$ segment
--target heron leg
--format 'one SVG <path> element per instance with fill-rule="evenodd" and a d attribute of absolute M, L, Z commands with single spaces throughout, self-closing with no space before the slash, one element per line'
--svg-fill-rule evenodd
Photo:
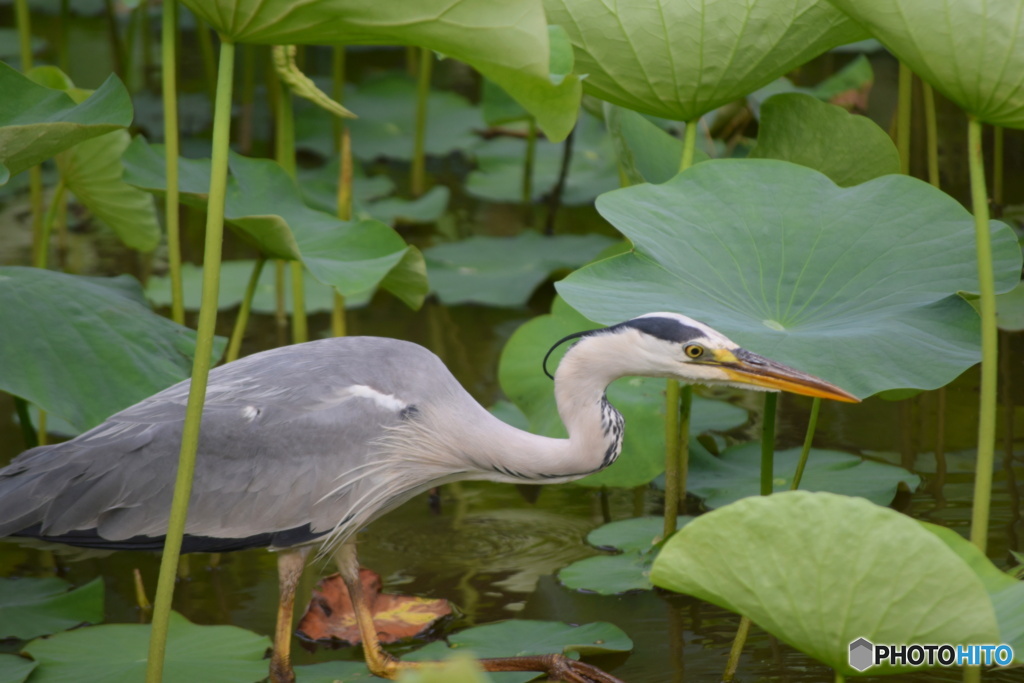
<path fill-rule="evenodd" d="M 359 566 L 354 541 L 348 541 L 335 551 L 335 558 L 341 576 L 347 587 L 362 639 L 367 666 L 374 675 L 391 680 L 397 678 L 401 670 L 435 665 L 439 662 L 402 662 L 383 650 L 372 617 L 372 613 L 362 588 L 359 573 Z M 479 661 L 485 671 L 532 671 L 545 672 L 551 680 L 573 683 L 624 683 L 621 680 L 595 667 L 572 659 L 562 654 L 485 659 Z"/>
<path fill-rule="evenodd" d="M 368 667 L 374 675 L 391 680 L 397 678 L 400 668 L 414 668 L 417 663 L 402 663 L 382 649 L 376 628 L 373 622 L 371 607 L 367 601 L 360 579 L 360 569 L 354 540 L 342 544 L 334 553 L 339 572 L 347 588 L 362 640 L 364 655 Z"/>
<path fill-rule="evenodd" d="M 309 551 L 309 547 L 301 547 L 278 552 L 277 559 L 280 597 L 278 607 L 273 649 L 270 666 L 270 680 L 274 683 L 294 683 L 295 677 L 290 658 L 295 592 L 304 567 L 307 555 Z"/>

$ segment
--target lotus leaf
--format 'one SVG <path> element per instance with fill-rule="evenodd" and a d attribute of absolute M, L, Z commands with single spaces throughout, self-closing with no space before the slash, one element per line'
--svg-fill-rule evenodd
<path fill-rule="evenodd" d="M 752 0 L 748 2 L 624 2 L 610 3 L 599 0 L 543 0 L 550 21 L 565 28 L 575 49 L 576 72 L 588 75 L 583 81 L 585 91 L 602 99 L 633 110 L 670 119 L 690 121 L 726 103 L 742 97 L 832 47 L 864 37 L 863 30 L 824 0 Z"/>
<path fill-rule="evenodd" d="M 887 505 L 893 500 L 901 483 L 913 491 L 920 485 L 920 477 L 896 466 L 874 462 L 852 455 L 830 450 L 812 449 L 800 485 L 801 490 L 822 491 L 865 498 L 876 504 Z M 729 448 L 719 456 L 713 456 L 700 446 L 691 446 L 690 469 L 687 488 L 689 492 L 703 499 L 707 507 L 718 508 L 748 496 L 760 495 L 760 444 L 755 442 Z M 799 447 L 774 452 L 773 491 L 789 491 L 800 456 Z"/>
<path fill-rule="evenodd" d="M 38 639 L 25 646 L 24 651 L 40 663 L 33 673 L 33 680 L 42 683 L 127 683 L 144 679 L 150 634 L 149 625 L 111 624 L 74 630 L 44 639 Z M 201 626 L 192 623 L 177 613 L 171 613 L 163 680 L 169 683 L 250 683 L 267 677 L 267 663 L 263 656 L 270 645 L 269 638 L 232 626 Z"/>
<path fill-rule="evenodd" d="M 248 158 L 232 153 L 224 219 L 271 257 L 300 260 L 320 282 L 333 286 L 344 295 L 358 295 L 381 284 L 415 309 L 422 304 L 427 288 L 425 268 L 418 250 L 406 244 L 393 229 L 375 220 L 343 221 L 332 215 L 310 208 L 302 201 L 297 185 L 281 166 L 270 160 Z M 163 146 L 146 144 L 141 138 L 136 138 L 125 154 L 126 182 L 154 193 L 164 193 L 166 186 Z M 182 202 L 201 209 L 206 207 L 210 167 L 209 160 L 182 160 L 179 184 Z M 396 268 L 409 277 L 387 281 L 386 276 Z"/>
<path fill-rule="evenodd" d="M 825 103 L 809 95 L 789 93 L 775 95 L 766 100 L 761 106 L 761 120 L 756 147 L 751 152 L 750 157 L 779 159 L 803 165 L 820 171 L 841 187 L 856 185 L 880 176 L 900 172 L 899 153 L 887 133 L 866 117 L 852 114 L 837 106 Z"/>
<path fill-rule="evenodd" d="M 696 518 L 666 543 L 654 564 L 651 578 L 655 585 L 695 596 L 749 617 L 762 629 L 844 674 L 857 674 L 848 664 L 849 644 L 859 637 L 877 643 L 998 643 L 1001 635 L 985 585 L 957 553 L 911 518 L 861 499 L 822 493 L 796 491 L 767 496 L 753 496 Z M 880 666 L 871 670 L 872 675 L 909 669 Z"/>
<path fill-rule="evenodd" d="M 551 139 L 563 140 L 575 122 L 581 91 L 578 77 L 572 75 L 553 83 L 550 72 L 549 34 L 543 6 L 535 0 L 510 0 L 498 3 L 487 0 L 393 0 L 389 3 L 370 0 L 317 0 L 297 4 L 291 0 L 187 0 L 183 3 L 230 41 L 269 44 L 400 44 L 424 47 L 465 62 L 499 84 L 537 118 L 539 124 Z"/>
<path fill-rule="evenodd" d="M 610 238 L 595 234 L 543 236 L 533 231 L 525 231 L 514 237 L 496 237 L 478 236 L 429 248 L 423 253 L 428 265 L 431 284 L 442 302 L 449 305 L 470 302 L 497 306 L 514 307 L 524 305 L 539 285 L 549 278 L 554 271 L 577 267 L 589 261 L 615 241 Z"/>
<path fill-rule="evenodd" d="M 504 392 L 529 417 L 531 431 L 551 437 L 563 437 L 567 434 L 557 412 L 551 381 L 541 371 L 541 360 L 554 342 L 571 333 L 599 327 L 572 309 L 561 298 L 555 298 L 551 315 L 541 316 L 526 323 L 513 334 L 502 353 L 499 368 L 499 379 Z M 634 487 L 648 483 L 664 470 L 664 379 L 629 377 L 614 382 L 608 389 L 608 399 L 624 415 L 626 424 L 622 453 L 613 466 L 576 482 L 588 486 Z M 746 411 L 727 403 L 705 399 L 694 397 L 691 421 L 691 433 L 732 428 L 747 421 Z M 553 372 L 564 351 L 564 347 L 549 358 L 548 367 Z"/>
<path fill-rule="evenodd" d="M 73 589 L 68 582 L 56 577 L 41 578 L 16 578 L 0 579 L 0 638 L 16 638 L 25 640 L 75 627 L 83 623 L 97 623 L 103 620 L 104 587 L 101 579 L 96 579 L 87 584 Z"/>
<path fill-rule="evenodd" d="M 607 103 L 604 107 L 605 122 L 613 142 L 619 166 L 631 184 L 646 182 L 657 183 L 666 182 L 679 172 L 684 143 L 639 113 Z M 695 149 L 693 163 L 708 160 L 708 155 L 703 150 Z"/>
<path fill-rule="evenodd" d="M 110 76 L 95 93 L 79 105 L 64 92 L 40 85 L 5 64 L 0 63 L 0 91 L 5 94 L 0 100 L 0 184 L 6 183 L 10 177 L 84 140 L 127 127 L 132 122 L 132 108 L 129 96 L 124 86 L 116 76 Z"/>
<path fill-rule="evenodd" d="M 16 655 L 8 654 L 0 654 L 0 683 L 23 683 L 38 665 L 36 662 Z"/>
<path fill-rule="evenodd" d="M 0 330 L 4 330 L 0 351 L 0 365 L 6 369 L 0 378 L 0 388 L 67 420 L 73 427 L 85 431 L 123 409 L 190 376 L 195 345 L 195 332 L 154 313 L 145 301 L 139 284 L 129 276 L 108 279 L 69 275 L 40 269 L 17 267 L 0 267 Z M 218 358 L 224 347 L 222 338 L 214 348 Z"/>
<path fill-rule="evenodd" d="M 1018 0 L 828 0 L 865 28 L 917 74 L 950 99 L 986 123 L 1024 129 L 1024 5 Z"/>
<path fill-rule="evenodd" d="M 597 200 L 598 211 L 634 243 L 635 251 L 583 267 L 555 286 L 568 303 L 591 319 L 610 324 L 654 310 L 678 311 L 710 325 L 751 350 L 825 378 L 860 397 L 895 388 L 934 388 L 943 386 L 980 359 L 978 316 L 955 292 L 975 288 L 977 279 L 973 217 L 955 200 L 924 182 L 890 174 L 850 188 L 841 188 L 816 171 L 782 161 L 762 160 L 716 160 L 698 164 L 663 185 L 641 185 L 610 192 Z M 1020 251 L 1012 231 L 1000 222 L 991 223 L 997 290 L 1006 291 L 1019 282 Z"/>

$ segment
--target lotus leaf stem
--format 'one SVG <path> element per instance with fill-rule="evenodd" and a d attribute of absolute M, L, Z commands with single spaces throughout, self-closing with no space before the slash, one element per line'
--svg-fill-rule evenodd
<path fill-rule="evenodd" d="M 349 128 L 339 119 L 342 126 L 339 150 L 340 154 L 339 171 L 339 185 L 337 203 L 337 212 L 339 219 L 347 221 L 351 220 L 352 214 L 353 183 L 354 173 L 353 160 L 351 152 L 351 134 Z M 347 336 L 347 327 L 345 313 L 345 296 L 334 288 L 331 321 L 332 335 L 336 337 Z"/>
<path fill-rule="evenodd" d="M 222 38 L 214 115 L 211 169 L 204 254 L 203 289 L 192 374 L 174 492 L 156 592 L 146 677 L 147 683 L 157 683 L 162 680 L 172 598 L 191 491 L 207 384 L 213 353 L 213 344 L 216 325 L 230 136 L 232 84 L 235 52 L 235 44 Z"/>
<path fill-rule="evenodd" d="M 165 203 L 165 223 L 167 235 L 169 273 L 171 282 L 171 319 L 181 325 L 185 324 L 181 259 L 179 188 L 179 124 L 178 120 L 176 56 L 179 25 L 177 0 L 164 0 L 162 10 L 161 44 L 162 56 L 162 91 L 164 123 L 166 188 Z"/>
<path fill-rule="evenodd" d="M 909 67 L 900 61 L 898 80 L 898 98 L 896 142 L 900 160 L 900 173 L 909 175 L 910 165 L 912 96 L 913 74 Z"/>
<path fill-rule="evenodd" d="M 726 668 L 723 674 L 723 681 L 728 682 L 733 681 L 739 664 L 739 660 L 748 635 L 751 624 L 751 620 L 747 616 L 742 616 L 729 655 Z"/>
<path fill-rule="evenodd" d="M 996 425 L 998 366 L 998 331 L 996 321 L 994 281 L 990 236 L 988 203 L 983 166 L 981 122 L 972 114 L 968 115 L 969 166 L 972 196 L 972 206 L 975 219 L 980 301 L 982 355 L 977 459 L 970 540 L 984 552 L 986 548 L 992 483 Z"/>
<path fill-rule="evenodd" d="M 812 405 L 804 440 L 798 465 L 793 476 L 790 489 L 797 490 L 800 484 L 806 464 L 808 460 L 819 415 L 821 403 L 821 398 L 815 397 L 812 401 Z"/>
<path fill-rule="evenodd" d="M 275 101 L 275 155 L 277 161 L 294 181 L 296 176 L 295 139 L 294 115 L 291 90 L 287 85 L 282 83 Z M 302 343 L 308 340 L 308 323 L 305 309 L 303 263 L 299 261 L 290 261 L 293 306 L 292 317 L 292 343 Z M 280 75 L 280 69 L 276 72 Z"/>
<path fill-rule="evenodd" d="M 422 48 L 419 55 L 419 61 L 413 155 L 411 173 L 411 194 L 415 197 L 422 195 L 425 190 L 425 144 L 428 102 L 433 62 L 433 55 L 431 50 L 427 48 Z"/>
<path fill-rule="evenodd" d="M 48 207 L 42 221 L 39 234 L 40 246 L 34 256 L 34 266 L 38 268 L 47 268 L 49 248 L 52 229 L 60 207 L 64 202 L 66 187 L 64 178 L 60 177 L 51 197 Z"/>
<path fill-rule="evenodd" d="M 266 256 L 261 256 L 256 262 L 249 279 L 235 322 L 225 358 L 225 362 L 229 363 L 238 359 L 241 345 L 247 325 L 251 309 L 252 301 L 266 260 Z"/>
<path fill-rule="evenodd" d="M 1004 198 L 1003 185 L 1004 187 L 1004 128 L 1001 126 L 993 126 L 993 203 L 999 216 L 1003 206 Z"/>
<path fill-rule="evenodd" d="M 923 88 L 926 129 L 927 155 L 928 182 L 936 188 L 940 188 L 940 178 L 938 156 L 938 141 L 936 109 L 934 91 L 928 82 L 922 81 Z"/>
<path fill-rule="evenodd" d="M 13 396 L 16 411 L 19 423 L 26 449 L 34 448 L 39 445 L 37 432 L 32 422 L 28 402 L 24 399 L 18 396 Z"/>

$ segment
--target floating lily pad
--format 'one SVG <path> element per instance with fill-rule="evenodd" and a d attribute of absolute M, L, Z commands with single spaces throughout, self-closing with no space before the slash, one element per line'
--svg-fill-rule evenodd
<path fill-rule="evenodd" d="M 611 192 L 597 199 L 598 211 L 634 243 L 635 251 L 586 266 L 555 285 L 559 292 L 575 308 L 591 319 L 610 324 L 656 310 L 678 311 L 710 325 L 754 351 L 822 377 L 861 397 L 894 388 L 937 389 L 980 360 L 978 317 L 955 292 L 978 286 L 973 217 L 955 200 L 924 182 L 893 174 L 845 189 L 811 169 L 775 160 L 715 160 L 696 165 L 663 185 L 640 185 Z M 1006 291 L 1019 282 L 1020 250 L 1012 231 L 1000 222 L 991 223 L 997 290 Z"/>
<path fill-rule="evenodd" d="M 195 332 L 154 313 L 145 301 L 139 283 L 129 276 L 114 278 L 92 278 L 24 267 L 0 267 L 0 328 L 2 335 L 0 389 L 21 397 L 68 421 L 72 426 L 83 431 L 100 423 L 111 415 L 190 376 L 195 345 Z M 225 340 L 218 338 L 214 353 L 219 359 Z"/>
<path fill-rule="evenodd" d="M 860 457 L 832 450 L 812 449 L 800 485 L 801 490 L 822 491 L 851 496 L 860 496 L 880 505 L 887 505 L 892 501 L 901 483 L 913 491 L 920 485 L 920 477 L 901 468 L 864 459 Z M 726 449 L 720 456 L 713 456 L 702 447 L 691 445 L 690 466 L 687 491 L 703 499 L 707 507 L 718 508 L 745 497 L 760 494 L 760 443 L 753 442 Z M 775 452 L 772 489 L 776 492 L 789 491 L 802 449 L 792 448 Z"/>
<path fill-rule="evenodd" d="M 382 285 L 412 307 L 419 308 L 427 291 L 425 268 L 416 248 L 408 245 L 393 229 L 375 220 L 342 221 L 334 216 L 308 207 L 302 200 L 295 182 L 274 161 L 251 159 L 232 153 L 224 220 L 238 230 L 270 257 L 301 260 L 319 281 L 332 286 L 345 295 L 356 295 Z M 141 138 L 136 138 L 125 154 L 126 182 L 161 195 L 166 188 L 163 146 L 146 144 Z M 182 160 L 179 184 L 183 203 L 205 210 L 210 170 L 210 160 Z M 386 281 L 386 276 L 396 268 L 403 271 L 404 279 Z M 409 251 L 414 252 L 411 260 L 406 258 Z"/>
<path fill-rule="evenodd" d="M 988 123 L 1017 128 L 1024 128 L 1024 21 L 1019 0 L 831 0 L 836 7 L 849 14 L 924 80 L 966 110 Z"/>
<path fill-rule="evenodd" d="M 409 661 L 445 660 L 453 651 L 468 652 L 476 658 L 509 657 L 563 653 L 571 656 L 631 651 L 633 647 L 632 641 L 621 629 L 607 622 L 595 622 L 579 626 L 550 621 L 522 620 L 510 620 L 463 630 L 448 637 L 448 643 L 437 641 L 404 656 Z M 541 676 L 535 672 L 490 673 L 491 679 L 496 683 L 524 683 Z"/>
<path fill-rule="evenodd" d="M 58 577 L 43 578 L 13 578 L 0 580 L 0 638 L 16 638 L 24 640 L 54 633 L 87 623 L 97 623 L 103 620 L 104 587 L 102 580 L 98 578 L 78 588 L 72 588 L 71 584 Z"/>
<path fill-rule="evenodd" d="M 659 3 L 655 8 L 639 3 L 607 3 L 590 0 L 544 0 L 549 21 L 564 27 L 575 48 L 576 72 L 588 75 L 583 81 L 584 90 L 604 100 L 637 111 L 674 120 L 689 121 L 749 93 L 834 46 L 865 37 L 864 31 L 824 0 L 764 0 L 754 3 Z"/>
<path fill-rule="evenodd" d="M 524 305 L 538 286 L 558 270 L 575 268 L 589 261 L 616 241 L 611 238 L 596 234 L 543 236 L 533 231 L 525 231 L 514 237 L 475 236 L 462 241 L 442 244 L 425 250 L 431 285 L 443 303 L 450 305 L 471 302 L 495 306 L 514 307 Z"/>
<path fill-rule="evenodd" d="M 982 581 L 954 550 L 911 518 L 859 498 L 797 491 L 768 496 L 753 496 L 696 518 L 666 543 L 654 565 L 651 578 L 655 585 L 695 596 L 744 615 L 776 637 L 846 675 L 857 674 L 848 664 L 849 644 L 860 637 L 875 643 L 999 643 L 1000 634 L 994 610 Z M 912 667 L 872 667 L 872 675 L 905 671 Z"/>
<path fill-rule="evenodd" d="M 9 654 L 0 654 L 0 683 L 23 683 L 28 677 L 38 664 L 32 660 L 15 655 Z"/>
<path fill-rule="evenodd" d="M 612 142 L 600 121 L 584 112 L 580 117 L 573 140 L 573 148 L 568 175 L 561 202 L 566 205 L 588 204 L 599 194 L 620 186 Z M 527 141 L 519 137 L 499 137 L 480 144 L 472 152 L 479 168 L 470 173 L 466 182 L 466 191 L 472 195 L 489 201 L 519 203 L 522 199 L 522 180 Z M 536 143 L 532 185 L 532 198 L 536 202 L 550 194 L 557 181 L 562 166 L 563 144 L 538 139 Z"/>
<path fill-rule="evenodd" d="M 453 613 L 446 600 L 383 593 L 380 575 L 364 567 L 360 572 L 360 579 L 378 636 L 382 643 L 388 644 L 424 635 L 436 621 Z M 338 573 L 320 580 L 313 592 L 308 607 L 297 627 L 298 635 L 308 640 L 329 642 L 339 641 L 350 645 L 363 642 L 347 587 Z"/>
<path fill-rule="evenodd" d="M 255 264 L 254 260 L 231 260 L 221 262 L 218 308 L 222 311 L 241 304 L 250 277 Z M 276 312 L 276 277 L 274 265 L 268 262 L 264 267 L 254 293 L 251 311 L 270 315 Z M 307 313 L 326 312 L 333 309 L 333 289 L 316 280 L 308 271 L 304 271 L 304 302 Z M 183 289 L 183 301 L 185 309 L 198 311 L 201 303 L 203 268 L 190 263 L 184 263 L 181 270 Z M 169 276 L 150 276 L 147 282 L 145 292 L 147 299 L 155 306 L 171 306 L 171 285 Z M 345 297 L 346 308 L 361 308 L 370 302 L 373 289 Z M 291 277 L 288 273 L 283 282 L 285 310 L 291 314 L 294 302 L 291 292 Z"/>
<path fill-rule="evenodd" d="M 344 661 L 336 660 L 316 664 L 295 666 L 294 671 L 296 675 L 296 683 L 335 683 L 340 680 L 346 683 L 355 683 L 365 681 L 377 683 L 381 680 L 370 672 L 363 661 Z"/>
<path fill-rule="evenodd" d="M 494 680 L 486 674 L 480 664 L 473 657 L 456 654 L 439 665 L 420 669 L 414 669 L 401 676 L 402 683 L 487 683 Z"/>
<path fill-rule="evenodd" d="M 42 683 L 125 683 L 144 679 L 147 664 L 150 630 L 150 625 L 111 624 L 80 629 L 33 641 L 23 648 L 40 664 L 33 674 L 33 680 Z M 163 680 L 169 683 L 251 683 L 266 677 L 269 663 L 263 658 L 270 643 L 269 638 L 232 626 L 201 626 L 192 623 L 177 613 L 171 613 Z"/>
<path fill-rule="evenodd" d="M 541 362 L 548 349 L 557 341 L 568 334 L 599 327 L 572 309 L 560 298 L 555 298 L 550 315 L 540 316 L 524 324 L 513 334 L 502 353 L 499 368 L 499 378 L 503 391 L 528 417 L 531 431 L 551 437 L 566 437 L 566 431 L 557 413 L 552 381 L 542 373 Z M 604 471 L 589 476 L 576 483 L 589 486 L 633 487 L 648 483 L 664 470 L 664 437 L 665 383 L 664 379 L 629 377 L 614 382 L 608 389 L 608 399 L 625 417 L 625 429 L 622 453 L 616 462 Z M 724 430 L 740 425 L 748 419 L 746 411 L 727 403 L 694 397 L 691 421 L 691 433 L 696 434 L 709 430 Z M 552 372 L 564 353 L 564 346 L 549 358 L 548 367 Z"/>
<path fill-rule="evenodd" d="M 577 75 L 552 80 L 548 24 L 542 4 L 531 0 L 514 0 L 498 3 L 487 0 L 419 0 L 414 4 L 385 2 L 354 4 L 346 0 L 315 0 L 298 4 L 277 0 L 186 0 L 185 4 L 222 35 L 235 42 L 270 44 L 392 44 L 424 46 L 448 57 L 464 61 L 499 84 L 536 117 L 540 125 L 552 139 L 564 139 L 575 122 L 581 91 Z M 371 118 L 347 99 L 345 104 L 361 117 Z"/>
<path fill-rule="evenodd" d="M 616 555 L 601 555 L 577 561 L 559 571 L 558 580 L 568 588 L 605 595 L 613 595 L 639 590 L 649 590 L 653 587 L 650 580 L 650 570 L 657 553 L 656 544 L 662 540 L 665 520 L 661 517 L 640 517 L 614 522 L 598 527 L 586 537 L 590 544 L 598 548 L 621 551 Z M 681 528 L 693 518 L 680 516 L 677 521 L 677 528 Z"/>
<path fill-rule="evenodd" d="M 796 93 L 773 95 L 761 107 L 761 121 L 756 145 L 750 154 L 751 158 L 770 158 L 793 162 L 820 171 L 842 187 L 856 185 L 886 174 L 900 173 L 899 153 L 888 134 L 867 117 L 849 113 L 840 107 L 822 102 L 812 96 Z"/>
<path fill-rule="evenodd" d="M 131 125 L 132 111 L 130 98 L 124 86 L 116 76 L 110 76 L 94 94 L 80 104 L 76 104 L 66 93 L 40 85 L 5 64 L 0 63 L 0 91 L 5 95 L 0 100 L 0 184 L 6 183 L 10 177 L 80 142 Z"/>

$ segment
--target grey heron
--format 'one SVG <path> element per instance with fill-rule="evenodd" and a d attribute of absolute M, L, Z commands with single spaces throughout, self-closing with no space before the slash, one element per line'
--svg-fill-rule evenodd
<path fill-rule="evenodd" d="M 218 552 L 255 547 L 277 549 L 281 592 L 271 669 L 272 680 L 293 680 L 289 654 L 294 589 L 311 546 L 333 554 L 353 600 L 368 667 L 377 675 L 392 679 L 406 665 L 382 650 L 360 584 L 354 534 L 376 518 L 429 488 L 456 480 L 544 483 L 569 482 L 610 466 L 620 454 L 624 419 L 606 400 L 606 386 L 620 377 L 634 375 L 672 378 L 689 383 L 722 384 L 765 390 L 781 390 L 851 402 L 858 399 L 830 383 L 750 352 L 704 324 L 675 313 L 652 313 L 609 327 L 578 333 L 560 341 L 576 340 L 560 362 L 554 377 L 554 395 L 569 438 L 547 438 L 516 429 L 495 418 L 466 392 L 436 355 L 412 342 L 370 337 L 332 338 L 261 352 L 223 366 L 210 374 L 183 552 Z M 31 537 L 92 548 L 160 550 L 166 530 L 189 384 L 187 380 L 138 403 L 70 441 L 26 451 L 0 472 L 0 536 Z M 538 670 L 568 681 L 608 683 L 618 680 L 590 665 L 554 656 L 484 660 L 486 670 Z"/>

